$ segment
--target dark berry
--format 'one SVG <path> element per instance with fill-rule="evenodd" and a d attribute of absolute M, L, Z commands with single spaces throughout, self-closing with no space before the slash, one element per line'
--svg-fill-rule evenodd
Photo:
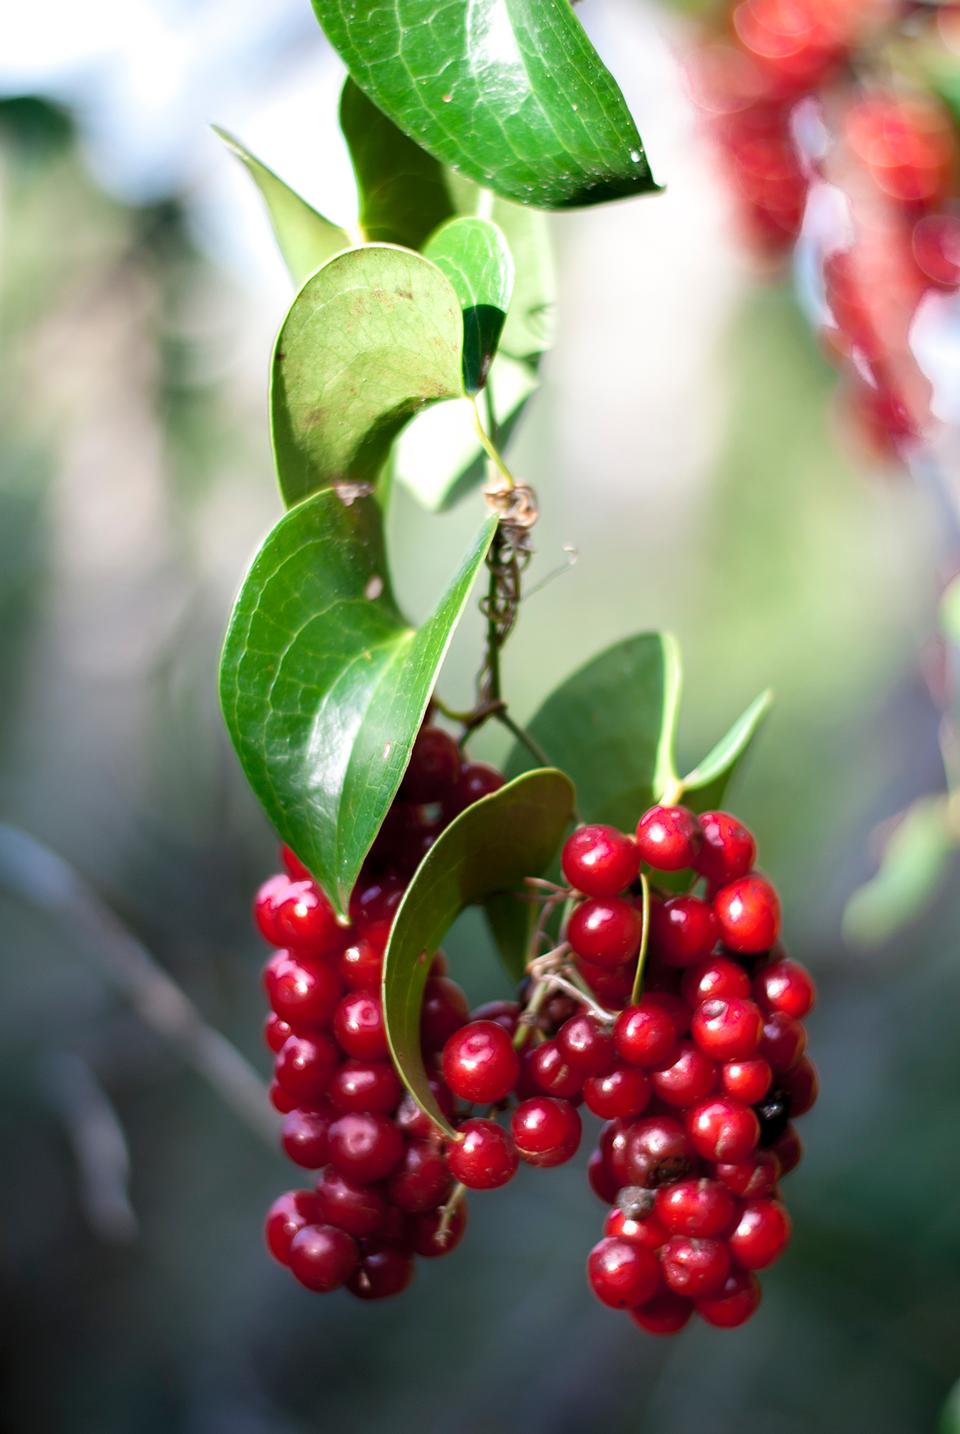
<path fill-rule="evenodd" d="M 570 886 L 589 897 L 603 898 L 616 896 L 630 886 L 638 874 L 640 857 L 635 842 L 629 837 L 612 827 L 601 825 L 590 825 L 579 828 L 567 839 L 562 852 L 562 871 Z"/>
<path fill-rule="evenodd" d="M 602 1119 L 627 1118 L 639 1115 L 646 1109 L 650 1099 L 650 1083 L 640 1067 L 624 1064 L 616 1065 L 608 1074 L 591 1076 L 584 1081 L 583 1094 L 585 1102 L 590 1111 Z"/>
<path fill-rule="evenodd" d="M 372 928 L 380 929 L 381 923 L 390 923 L 403 896 L 405 888 L 404 883 L 396 876 L 392 874 L 381 877 L 362 877 L 355 887 L 350 899 L 350 918 L 359 935 L 370 938 Z"/>
<path fill-rule="evenodd" d="M 730 1163 L 746 1160 L 756 1148 L 760 1137 L 760 1125 L 754 1110 L 726 1096 L 715 1096 L 696 1105 L 687 1113 L 686 1130 L 690 1140 L 699 1155 L 706 1160 Z"/>
<path fill-rule="evenodd" d="M 393 1296 L 400 1293 L 408 1287 L 413 1278 L 415 1270 L 414 1260 L 409 1253 L 393 1244 L 382 1241 L 365 1242 L 359 1265 L 347 1282 L 350 1293 L 363 1300 L 376 1300 Z"/>
<path fill-rule="evenodd" d="M 508 1182 L 517 1171 L 519 1160 L 512 1138 L 491 1119 L 477 1118 L 468 1120 L 460 1127 L 460 1140 L 450 1142 L 447 1147 L 447 1161 L 453 1177 L 469 1188 L 480 1189 L 496 1188 Z"/>
<path fill-rule="evenodd" d="M 389 1053 L 381 1000 L 378 994 L 367 991 L 355 991 L 347 994 L 338 1004 L 333 1021 L 334 1034 L 339 1045 L 348 1055 L 361 1060 L 388 1059 Z"/>
<path fill-rule="evenodd" d="M 499 1025 L 491 1021 L 472 1021 L 452 1035 L 444 1045 L 442 1059 L 443 1077 L 454 1095 L 470 1103 L 492 1104 L 502 1100 L 515 1086 L 519 1072 L 519 1058 L 508 1033 Z"/>
<path fill-rule="evenodd" d="M 641 860 L 660 871 L 677 871 L 692 866 L 701 847 L 703 838 L 697 818 L 689 809 L 679 806 L 653 806 L 641 817 L 636 830 L 636 844 Z"/>
<path fill-rule="evenodd" d="M 678 1120 L 667 1116 L 647 1116 L 632 1123 L 625 1134 L 624 1163 L 628 1179 L 623 1182 L 651 1189 L 686 1176 L 693 1167 L 694 1162 L 692 1146 L 683 1127 Z"/>
<path fill-rule="evenodd" d="M 587 1165 L 587 1174 L 588 1182 L 593 1192 L 603 1204 L 610 1205 L 616 1197 L 618 1189 L 617 1181 L 610 1171 L 601 1151 L 596 1149 L 589 1158 Z"/>
<path fill-rule="evenodd" d="M 806 1051 L 807 1039 L 805 1030 L 801 1023 L 781 1012 L 773 1012 L 763 1018 L 763 1033 L 758 1052 L 760 1056 L 768 1061 L 775 1074 L 780 1075 L 794 1068 Z"/>
<path fill-rule="evenodd" d="M 651 946 L 663 964 L 673 967 L 688 967 L 703 962 L 712 951 L 718 939 L 719 931 L 711 906 L 706 902 L 694 896 L 677 896 L 662 902 L 653 902 L 651 909 Z"/>
<path fill-rule="evenodd" d="M 729 1229 L 734 1221 L 735 1203 L 729 1190 L 722 1183 L 707 1179 L 687 1179 L 658 1189 L 656 1200 L 656 1216 L 662 1226 L 671 1234 L 705 1237 L 719 1236 Z"/>
<path fill-rule="evenodd" d="M 816 1068 L 809 1059 L 803 1058 L 791 1070 L 780 1077 L 779 1084 L 786 1097 L 790 1116 L 795 1119 L 807 1113 L 815 1104 L 819 1091 L 819 1082 Z"/>
<path fill-rule="evenodd" d="M 789 1124 L 784 1132 L 773 1144 L 770 1148 L 770 1152 L 778 1159 L 781 1171 L 781 1177 L 785 1177 L 800 1163 L 803 1153 L 803 1146 L 794 1126 Z"/>
<path fill-rule="evenodd" d="M 524 1075 L 534 1087 L 549 1095 L 569 1099 L 577 1097 L 582 1089 L 584 1075 L 570 1065 L 556 1041 L 552 1040 L 543 1043 L 524 1057 Z"/>
<path fill-rule="evenodd" d="M 678 1034 L 676 1023 L 671 1013 L 661 1003 L 646 995 L 636 1004 L 625 1009 L 618 1017 L 614 1027 L 614 1043 L 621 1058 L 628 1063 L 644 1067 L 658 1067 L 670 1058 L 676 1046 Z"/>
<path fill-rule="evenodd" d="M 443 807 L 446 820 L 451 820 L 464 810 L 482 798 L 500 789 L 504 784 L 504 776 L 494 768 L 484 763 L 466 763 L 461 768 L 460 774 L 449 795 L 444 800 Z"/>
<path fill-rule="evenodd" d="M 428 804 L 442 801 L 453 792 L 461 772 L 460 752 L 455 740 L 440 728 L 424 725 L 414 742 L 409 763 L 401 785 L 399 796 L 402 801 Z"/>
<path fill-rule="evenodd" d="M 330 1292 L 346 1283 L 358 1266 L 359 1252 L 356 1242 L 345 1230 L 326 1224 L 314 1224 L 306 1226 L 295 1235 L 290 1245 L 289 1264 L 292 1273 L 308 1289 L 319 1292 Z"/>
<path fill-rule="evenodd" d="M 691 1019 L 691 1032 L 695 1042 L 705 1054 L 718 1061 L 745 1060 L 756 1054 L 762 1035 L 763 1027 L 760 1011 L 752 1001 L 732 997 L 724 999 L 713 998 L 697 1007 Z"/>
<path fill-rule="evenodd" d="M 387 1202 L 382 1192 L 374 1186 L 358 1182 L 331 1166 L 326 1170 L 318 1183 L 316 1196 L 322 1222 L 345 1230 L 355 1237 L 369 1236 L 382 1230 L 387 1218 Z"/>
<path fill-rule="evenodd" d="M 770 1090 L 755 1108 L 760 1130 L 759 1143 L 761 1147 L 766 1148 L 773 1146 L 785 1131 L 789 1122 L 789 1102 L 785 1092 L 781 1088 L 777 1087 Z"/>
<path fill-rule="evenodd" d="M 467 1023 L 469 1012 L 466 997 L 457 983 L 443 976 L 437 977 L 431 976 L 427 981 L 421 1013 L 421 1038 L 425 1048 L 429 1051 L 441 1050 L 452 1034 Z"/>
<path fill-rule="evenodd" d="M 440 1234 L 444 1211 L 438 1209 L 418 1216 L 414 1224 L 413 1237 L 413 1247 L 416 1254 L 424 1258 L 438 1258 L 450 1253 L 461 1243 L 467 1224 L 467 1206 L 465 1200 L 461 1200 L 455 1208 L 444 1232 Z"/>
<path fill-rule="evenodd" d="M 703 837 L 703 843 L 694 863 L 696 870 L 714 886 L 721 886 L 746 875 L 752 870 L 756 857 L 756 843 L 748 829 L 733 816 L 724 812 L 707 812 L 700 815 L 699 822 Z"/>
<path fill-rule="evenodd" d="M 569 1017 L 555 1039 L 566 1061 L 571 1067 L 584 1075 L 601 1075 L 610 1070 L 617 1058 L 611 1030 L 603 1028 L 594 1016 L 584 1012 Z"/>
<path fill-rule="evenodd" d="M 520 1006 L 518 1002 L 500 999 L 484 1003 L 470 1012 L 470 1021 L 492 1021 L 501 1027 L 512 1037 L 517 1029 Z"/>
<path fill-rule="evenodd" d="M 365 938 L 361 938 L 345 947 L 338 958 L 338 970 L 342 984 L 350 990 L 378 991 L 381 983 L 383 954 L 374 943 Z"/>
<path fill-rule="evenodd" d="M 638 954 L 642 935 L 642 915 L 628 900 L 614 897 L 603 899 L 589 898 L 581 903 L 573 912 L 567 925 L 567 938 L 575 953 L 587 961 L 603 967 L 618 967 L 630 961 Z"/>
<path fill-rule="evenodd" d="M 385 1178 L 399 1165 L 404 1153 L 404 1140 L 392 1121 L 386 1116 L 367 1113 L 352 1113 L 341 1116 L 331 1124 L 328 1134 L 330 1160 L 341 1173 L 360 1183 L 371 1183 Z"/>
<path fill-rule="evenodd" d="M 648 1333 L 666 1336 L 678 1333 L 689 1321 L 693 1312 L 693 1306 L 689 1300 L 668 1290 L 662 1290 L 653 1295 L 644 1305 L 630 1311 L 630 1318 L 642 1329 Z"/>
<path fill-rule="evenodd" d="M 311 1037 L 291 1036 L 284 1044 L 275 1060 L 275 1075 L 280 1086 L 301 1105 L 309 1106 L 320 1100 L 325 1094 L 339 1062 L 339 1055 L 334 1041 L 324 1032 L 315 1032 Z"/>
<path fill-rule="evenodd" d="M 737 1163 L 719 1163 L 714 1168 L 715 1175 L 731 1192 L 740 1198 L 749 1200 L 765 1198 L 775 1193 L 781 1172 L 779 1159 L 770 1150 L 759 1150 L 747 1160 Z"/>
<path fill-rule="evenodd" d="M 726 885 L 717 892 L 713 901 L 713 909 L 720 931 L 721 938 L 728 948 L 742 954 L 758 954 L 769 950 L 777 940 L 780 928 L 780 903 L 773 886 L 764 878 L 758 875 L 748 875 Z"/>
<path fill-rule="evenodd" d="M 758 998 L 766 1010 L 779 1011 L 795 1019 L 801 1019 L 807 1015 L 815 1003 L 816 993 L 813 981 L 809 973 L 800 963 L 787 959 L 782 959 L 764 967 L 756 976 L 755 987 Z"/>
<path fill-rule="evenodd" d="M 412 1141 L 407 1146 L 401 1163 L 389 1178 L 386 1195 L 392 1204 L 406 1213 L 417 1214 L 434 1209 L 443 1202 L 450 1190 L 451 1178 L 447 1164 L 439 1147 L 433 1141 Z"/>
<path fill-rule="evenodd" d="M 652 1296 L 660 1284 L 660 1272 L 656 1257 L 652 1251 L 637 1243 L 605 1236 L 592 1249 L 587 1262 L 588 1279 L 594 1294 L 604 1304 L 616 1309 L 629 1309 L 642 1304 Z"/>
<path fill-rule="evenodd" d="M 675 1048 L 668 1063 L 651 1071 L 650 1080 L 654 1094 L 667 1105 L 685 1108 L 703 1099 L 714 1089 L 717 1078 L 717 1064 L 690 1042 L 682 1041 Z"/>
<path fill-rule="evenodd" d="M 443 1138 L 443 1132 L 417 1104 L 409 1093 L 404 1093 L 395 1116 L 395 1122 L 405 1135 L 415 1139 L 436 1141 Z M 454 1111 L 454 1100 L 444 1082 L 437 1076 L 428 1076 L 431 1092 L 440 1110 L 447 1120 L 453 1119 Z"/>
<path fill-rule="evenodd" d="M 715 1293 L 721 1288 L 730 1268 L 730 1259 L 726 1244 L 718 1239 L 675 1235 L 670 1238 L 661 1250 L 661 1266 L 665 1283 L 675 1293 L 694 1299 L 700 1299 Z"/>
<path fill-rule="evenodd" d="M 328 1109 L 312 1111 L 294 1109 L 285 1116 L 282 1127 L 281 1142 L 285 1153 L 293 1162 L 306 1169 L 316 1170 L 324 1166 L 328 1158 L 328 1131 L 334 1117 L 333 1112 Z"/>
<path fill-rule="evenodd" d="M 733 1328 L 741 1325 L 749 1319 L 759 1306 L 761 1295 L 759 1280 L 750 1271 L 733 1268 L 717 1292 L 696 1302 L 697 1313 L 708 1323 L 718 1328 Z"/>
<path fill-rule="evenodd" d="M 265 1222 L 265 1236 L 268 1249 L 272 1256 L 282 1264 L 288 1264 L 290 1245 L 295 1235 L 307 1225 L 317 1222 L 319 1211 L 313 1191 L 299 1190 L 284 1193 L 275 1200 L 268 1211 Z"/>
<path fill-rule="evenodd" d="M 551 1167 L 564 1163 L 576 1153 L 581 1139 L 581 1122 L 578 1111 L 567 1101 L 541 1095 L 521 1102 L 512 1114 L 511 1130 L 517 1153 L 528 1164 L 541 1167 Z"/>

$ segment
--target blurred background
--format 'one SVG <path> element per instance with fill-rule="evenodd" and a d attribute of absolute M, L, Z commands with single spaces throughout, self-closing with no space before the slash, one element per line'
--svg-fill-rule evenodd
<path fill-rule="evenodd" d="M 787 941 L 821 983 L 810 1035 L 826 1095 L 803 1129 L 808 1156 L 789 1187 L 796 1234 L 790 1254 L 766 1280 L 762 1315 L 732 1334 L 700 1326 L 663 1345 L 606 1312 L 587 1294 L 581 1265 L 603 1219 L 578 1167 L 548 1176 L 528 1169 L 505 1191 L 472 1199 L 470 1238 L 394 1304 L 311 1297 L 264 1255 L 262 1210 L 289 1181 L 254 1074 L 266 1081 L 259 943 L 248 916 L 252 890 L 277 863 L 273 838 L 246 787 L 220 721 L 214 683 L 221 634 L 245 564 L 280 511 L 269 454 L 265 380 L 270 343 L 291 294 L 256 194 L 208 124 L 227 126 L 334 220 L 350 220 L 356 204 L 334 113 L 342 75 L 304 0 L 93 0 L 83 8 L 42 2 L 5 16 L 0 69 L 0 897 L 5 997 L 0 1008 L 3 1329 L 0 1428 L 67 1434 L 302 1434 L 323 1427 L 470 1434 L 507 1430 L 804 1434 L 809 1428 L 894 1434 L 933 1429 L 960 1367 L 960 1143 L 957 1132 L 960 907 L 949 879 L 922 915 L 876 950 L 843 941 L 843 907 L 877 864 L 877 828 L 917 797 L 943 790 L 937 711 L 926 681 L 943 579 L 956 569 L 956 542 L 932 488 L 881 471 L 836 421 L 836 377 L 797 302 L 790 273 L 771 275 L 744 244 L 729 192 L 689 99 L 681 60 L 693 37 L 686 16 L 640 0 L 595 0 L 580 12 L 633 106 L 665 194 L 552 220 L 558 260 L 558 340 L 512 456 L 543 505 L 531 597 L 507 655 L 507 691 L 521 716 L 596 649 L 640 628 L 671 627 L 683 642 L 687 677 L 681 741 L 691 765 L 762 687 L 775 688 L 777 706 L 730 800 L 759 835 L 762 862 L 783 890 Z M 424 612 L 447 574 L 427 535 L 430 522 L 470 531 L 471 502 L 438 521 L 398 497 L 399 586 L 412 612 Z M 477 924 L 464 922 L 448 944 L 452 970 L 475 1000 L 507 993 Z M 454 706 L 468 700 L 481 628 L 472 617 L 459 634 L 441 690 Z M 484 733 L 477 752 L 495 761 L 504 751 Z"/>

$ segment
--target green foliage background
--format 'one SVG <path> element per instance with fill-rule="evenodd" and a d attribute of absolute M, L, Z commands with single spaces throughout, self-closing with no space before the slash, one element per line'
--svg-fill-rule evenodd
<path fill-rule="evenodd" d="M 561 439 L 573 404 L 589 427 L 595 394 L 570 392 L 558 364 L 530 412 L 515 459 L 545 500 L 532 583 L 556 566 L 568 541 L 580 546 L 578 566 L 531 598 L 506 659 L 506 684 L 521 716 L 570 668 L 639 627 L 677 630 L 688 670 L 680 753 L 695 761 L 760 688 L 774 687 L 778 704 L 731 799 L 760 834 L 763 863 L 782 885 L 791 948 L 817 972 L 823 999 L 810 1029 L 826 1095 L 804 1130 L 810 1152 L 789 1191 L 797 1231 L 792 1253 L 766 1281 L 764 1315 L 733 1337 L 698 1328 L 668 1347 L 643 1338 L 587 1296 L 580 1261 L 599 1232 L 602 1210 L 576 1173 L 525 1172 L 508 1190 L 472 1201 L 470 1238 L 451 1260 L 423 1270 L 405 1300 L 379 1307 L 307 1296 L 266 1261 L 260 1246 L 260 1212 L 291 1171 L 134 1013 L 100 972 L 93 942 L 0 894 L 5 997 L 0 1010 L 0 1130 L 6 1170 L 0 1202 L 0 1272 L 5 1290 L 3 1427 L 82 1434 L 300 1434 L 323 1427 L 485 1434 L 487 1430 L 793 1434 L 812 1426 L 886 1434 L 930 1429 L 958 1371 L 957 1092 L 960 917 L 948 889 L 921 923 L 875 956 L 850 955 L 839 939 L 843 902 L 869 870 L 872 825 L 939 781 L 935 718 L 919 675 L 919 648 L 935 624 L 937 539 L 922 496 L 864 479 L 837 454 L 827 407 L 833 381 L 785 290 L 750 290 L 714 358 L 723 436 L 695 502 L 637 454 L 637 492 L 607 490 L 601 465 L 585 476 Z M 275 517 L 262 393 L 244 391 L 227 356 L 242 295 L 191 248 L 178 203 L 128 209 L 105 197 L 88 175 L 63 115 L 25 101 L 0 109 L 0 198 L 6 217 L 0 271 L 0 799 L 4 819 L 34 833 L 70 859 L 139 933 L 200 1008 L 262 1071 L 260 949 L 247 920 L 250 892 L 274 861 L 272 843 L 222 733 L 213 679 L 223 620 L 244 554 Z M 136 1229 L 93 1223 L 72 1149 L 76 1063 L 95 1074 L 127 1134 Z M 401 491 L 393 515 L 401 595 L 422 618 L 449 566 L 419 540 L 427 522 L 446 524 L 465 550 L 476 519 L 469 505 L 429 520 Z M 477 1000 L 503 989 L 478 921 L 462 923 L 448 947 L 453 969 Z M 591 277 L 576 265 L 587 220 L 558 222 L 560 305 Z M 444 688 L 454 704 L 468 696 L 481 624 L 473 615 L 457 638 Z M 631 401 L 653 363 L 639 333 L 629 375 L 594 353 L 595 382 Z M 484 734 L 483 754 L 502 760 L 506 745 Z M 561 343 L 593 342 L 569 320 Z"/>

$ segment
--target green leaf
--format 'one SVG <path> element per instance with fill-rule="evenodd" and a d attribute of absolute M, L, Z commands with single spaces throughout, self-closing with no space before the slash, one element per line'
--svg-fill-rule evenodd
<path fill-rule="evenodd" d="M 514 263 L 504 235 L 492 222 L 477 218 L 455 218 L 443 225 L 431 236 L 424 249 L 424 255 L 446 274 L 456 292 L 463 311 L 464 333 L 463 364 L 464 386 L 469 394 L 482 388 L 503 330 L 514 284 Z"/>
<path fill-rule="evenodd" d="M 877 945 L 890 938 L 924 909 L 944 879 L 951 859 L 960 844 L 950 822 L 949 798 L 939 795 L 920 799 L 909 808 L 895 827 L 886 845 L 879 868 L 873 878 L 853 893 L 844 912 L 843 926 L 845 937 L 855 945 Z"/>
<path fill-rule="evenodd" d="M 342 253 L 316 273 L 297 294 L 280 331 L 274 355 L 271 391 L 273 441 L 280 487 L 288 507 L 314 492 L 339 484 L 373 484 L 393 440 L 408 419 L 432 402 L 462 396 L 462 316 L 457 296 L 445 274 L 422 256 L 392 246 L 372 245 Z"/>
<path fill-rule="evenodd" d="M 618 86 L 601 61 L 566 0 L 393 0 L 389 5 L 343 0 L 313 0 L 314 10 L 327 35 L 345 61 L 355 82 L 399 127 L 432 155 L 501 195 L 543 209 L 595 203 L 656 188 L 638 132 Z"/>
<path fill-rule="evenodd" d="M 360 210 L 360 224 L 367 241 L 390 242 L 420 250 L 431 231 L 455 214 L 443 167 L 409 138 L 348 78 L 340 99 L 340 126 L 347 142 L 357 182 Z"/>
<path fill-rule="evenodd" d="M 439 404 L 421 413 L 401 433 L 395 447 L 396 476 L 423 505 L 433 511 L 445 511 L 472 489 L 483 483 L 486 475 L 486 457 L 477 440 L 472 405 L 464 401 Z M 492 395 L 498 423 L 500 450 L 506 446 L 537 386 L 535 373 L 528 365 L 517 363 L 500 353 L 494 359 L 487 384 L 488 394 Z"/>
<path fill-rule="evenodd" d="M 282 838 L 296 850 L 342 915 L 364 859 L 396 794 L 440 667 L 494 533 L 495 519 L 487 519 L 431 616 L 416 630 L 404 621 L 390 588 L 379 505 L 370 497 L 344 503 L 335 491 L 324 491 L 297 506 L 279 521 L 255 559 L 235 605 L 221 660 L 220 693 L 226 723 L 248 779 Z"/>
<path fill-rule="evenodd" d="M 227 131 L 214 124 L 214 131 L 245 166 L 257 185 L 264 200 L 277 242 L 295 284 L 299 288 L 307 277 L 338 252 L 349 247 L 351 242 L 348 232 L 326 219 Z"/>
<path fill-rule="evenodd" d="M 551 695 L 525 728 L 553 764 L 569 774 L 576 784 L 578 817 L 586 822 L 604 822 L 630 831 L 641 813 L 677 781 L 674 752 L 682 678 L 679 652 L 675 639 L 669 634 L 647 633 L 617 643 L 568 677 Z M 517 742 L 508 756 L 505 772 L 509 778 L 532 766 L 528 750 Z"/>
<path fill-rule="evenodd" d="M 685 804 L 698 811 L 707 811 L 718 807 L 736 767 L 744 755 L 772 705 L 772 693 L 768 690 L 759 695 L 694 770 L 682 779 L 683 799 Z"/>
<path fill-rule="evenodd" d="M 382 991 L 385 1021 L 393 1059 L 407 1087 L 422 1109 L 450 1136 L 454 1134 L 432 1097 L 420 1049 L 420 1014 L 431 958 L 458 915 L 467 907 L 521 888 L 525 877 L 539 875 L 553 859 L 573 812 L 573 789 L 567 777 L 557 770 L 539 769 L 522 776 L 467 809 L 443 831 L 416 871 L 395 917 L 384 960 Z"/>

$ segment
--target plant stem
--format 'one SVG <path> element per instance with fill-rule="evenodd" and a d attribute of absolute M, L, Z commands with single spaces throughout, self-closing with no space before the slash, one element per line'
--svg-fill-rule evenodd
<path fill-rule="evenodd" d="M 484 427 L 475 398 L 471 402 L 475 429 L 478 439 L 490 462 L 503 479 L 505 488 L 510 490 L 517 486 L 515 478 L 506 464 L 493 439 Z"/>
<path fill-rule="evenodd" d="M 499 708 L 492 715 L 513 734 L 516 739 L 521 742 L 540 765 L 547 767 L 552 765 L 548 756 L 534 739 L 521 727 L 513 719 L 505 708 Z"/>
<path fill-rule="evenodd" d="M 637 1004 L 642 990 L 644 970 L 649 944 L 650 914 L 650 883 L 645 873 L 640 872 L 640 878 L 642 889 L 642 932 L 640 949 L 638 953 L 637 964 L 630 1001 L 631 1005 Z"/>
<path fill-rule="evenodd" d="M 501 681 L 500 660 L 501 638 L 497 620 L 498 603 L 499 568 L 504 542 L 502 527 L 499 523 L 492 538 L 488 561 L 489 567 L 487 609 L 486 658 L 486 690 L 484 694 L 487 700 L 493 702 L 501 702 Z"/>

